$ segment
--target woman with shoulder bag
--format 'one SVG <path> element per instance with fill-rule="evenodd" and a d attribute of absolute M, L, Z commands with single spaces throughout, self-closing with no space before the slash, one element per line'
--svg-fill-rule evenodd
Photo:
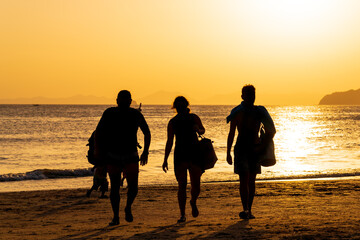
<path fill-rule="evenodd" d="M 196 218 L 199 214 L 196 203 L 198 197 L 200 192 L 200 179 L 203 172 L 198 155 L 198 134 L 204 134 L 205 130 L 200 119 L 196 114 L 190 113 L 189 103 L 185 97 L 179 96 L 174 100 L 173 107 L 177 110 L 177 115 L 170 120 L 167 129 L 167 138 L 164 161 L 162 167 L 165 173 L 168 171 L 168 158 L 172 148 L 174 135 L 176 139 L 174 155 L 174 169 L 176 178 L 178 182 L 178 199 L 181 216 L 177 223 L 185 222 L 186 220 L 185 214 L 186 202 L 187 170 L 189 171 L 191 186 L 191 197 L 190 204 L 192 208 L 192 216 Z"/>

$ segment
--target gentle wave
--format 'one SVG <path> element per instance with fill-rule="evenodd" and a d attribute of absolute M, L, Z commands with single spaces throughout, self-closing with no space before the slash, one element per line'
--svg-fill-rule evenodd
<path fill-rule="evenodd" d="M 92 168 L 86 168 L 84 169 L 65 169 L 61 170 L 57 169 L 40 169 L 29 172 L 23 173 L 12 173 L 0 175 L 0 182 L 20 181 L 29 180 L 57 179 L 66 178 L 73 178 L 93 176 Z M 261 175 L 256 179 L 261 180 L 290 180 L 303 179 L 326 178 L 354 177 L 360 176 L 360 171 L 355 170 L 354 172 L 330 173 L 313 173 L 298 175 L 282 176 L 262 177 Z M 222 179 L 217 180 L 209 180 L 203 182 L 230 182 L 234 180 Z"/>
<path fill-rule="evenodd" d="M 93 174 L 90 167 L 85 169 L 59 169 L 61 170 L 53 169 L 40 169 L 29 172 L 23 173 L 12 173 L 0 175 L 0 182 L 18 181 L 29 180 L 38 180 L 47 179 L 60 178 L 79 177 L 92 176 Z"/>

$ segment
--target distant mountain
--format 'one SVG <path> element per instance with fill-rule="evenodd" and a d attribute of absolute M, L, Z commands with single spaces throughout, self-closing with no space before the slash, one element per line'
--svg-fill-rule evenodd
<path fill-rule="evenodd" d="M 325 96 L 320 100 L 319 104 L 322 105 L 360 105 L 360 89 L 356 90 L 351 90 L 344 92 L 336 92 Z"/>
<path fill-rule="evenodd" d="M 199 102 L 200 104 L 219 105 L 236 105 L 240 103 L 242 101 L 241 96 L 241 92 L 239 91 L 237 92 L 235 92 L 227 94 L 220 94 L 214 95 Z"/>
<path fill-rule="evenodd" d="M 241 102 L 241 93 L 237 92 L 226 94 L 219 94 L 207 97 L 208 98 L 203 99 L 195 98 L 186 94 L 185 95 L 179 92 L 159 91 L 139 99 L 138 100 L 139 103 L 148 104 L 164 104 L 171 105 L 176 97 L 179 96 L 185 96 L 189 101 L 191 106 L 192 105 L 203 105 L 201 104 L 210 105 L 233 105 L 237 104 Z"/>
<path fill-rule="evenodd" d="M 143 97 L 139 99 L 138 100 L 139 103 L 150 104 L 160 104 L 171 105 L 176 97 L 179 96 L 183 96 L 188 97 L 178 92 L 159 91 L 157 92 L 156 92 L 147 96 Z M 190 104 L 194 104 L 195 103 L 193 99 L 191 98 L 187 100 L 191 101 L 190 102 Z"/>
<path fill-rule="evenodd" d="M 27 98 L 5 99 L 0 99 L 0 104 L 116 104 L 114 99 L 112 99 L 104 97 L 90 96 L 77 95 L 75 96 L 64 98 L 53 98 L 41 97 Z"/>

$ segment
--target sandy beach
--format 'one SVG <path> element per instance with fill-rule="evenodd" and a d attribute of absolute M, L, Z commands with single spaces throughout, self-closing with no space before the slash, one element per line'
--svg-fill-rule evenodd
<path fill-rule="evenodd" d="M 246 220 L 239 219 L 238 214 L 241 209 L 241 204 L 238 191 L 238 183 L 224 183 L 202 184 L 202 190 L 198 204 L 200 215 L 196 218 L 192 218 L 190 207 L 187 208 L 187 222 L 180 224 L 175 223 L 179 216 L 175 186 L 154 186 L 140 187 L 138 196 L 133 206 L 134 222 L 128 223 L 123 218 L 125 213 L 121 212 L 120 226 L 111 227 L 107 226 L 112 216 L 109 199 L 98 199 L 99 192 L 94 192 L 90 198 L 85 197 L 86 189 L 0 193 L 0 239 L 271 239 L 360 239 L 360 178 L 355 179 L 336 180 L 284 181 L 258 182 L 253 210 L 256 219 Z M 125 203 L 126 189 L 121 189 L 121 210 Z"/>

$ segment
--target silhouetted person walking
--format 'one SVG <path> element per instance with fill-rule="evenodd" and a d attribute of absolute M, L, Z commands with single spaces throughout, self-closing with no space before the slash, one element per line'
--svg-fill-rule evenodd
<path fill-rule="evenodd" d="M 198 197 L 200 193 L 200 180 L 202 173 L 198 156 L 198 137 L 196 133 L 203 134 L 205 131 L 200 119 L 196 114 L 190 113 L 189 103 L 185 97 L 179 96 L 174 100 L 173 107 L 177 110 L 177 115 L 170 120 L 167 129 L 167 138 L 164 161 L 162 167 L 165 173 L 168 169 L 168 158 L 172 148 L 174 135 L 176 139 L 174 155 L 174 165 L 175 175 L 178 182 L 178 199 L 181 216 L 177 223 L 185 222 L 186 218 L 185 214 L 186 200 L 187 172 L 189 170 L 191 185 L 191 197 L 190 204 L 192 208 L 192 216 L 196 218 L 199 214 L 196 203 Z"/>
<path fill-rule="evenodd" d="M 111 185 L 110 198 L 114 216 L 109 225 L 119 225 L 119 210 L 120 198 L 119 191 L 121 183 L 121 172 L 126 176 L 128 186 L 127 199 L 125 210 L 125 219 L 129 222 L 133 222 L 133 216 L 131 211 L 131 207 L 138 191 L 139 159 L 141 165 L 147 164 L 151 136 L 149 128 L 142 114 L 137 110 L 129 107 L 132 101 L 130 91 L 123 90 L 118 93 L 117 102 L 118 106 L 109 108 L 105 110 L 100 120 L 96 129 L 95 142 L 96 147 L 95 150 L 96 156 L 101 159 L 105 159 L 110 180 Z M 144 148 L 142 153 L 140 159 L 137 150 L 138 143 L 137 138 L 137 131 L 139 127 L 144 135 Z"/>
<path fill-rule="evenodd" d="M 97 165 L 99 166 L 93 166 L 95 167 L 91 170 L 94 172 L 93 183 L 92 187 L 88 190 L 86 196 L 89 198 L 92 192 L 92 191 L 100 189 L 99 190 L 101 191 L 101 195 L 100 198 L 107 198 L 106 194 L 104 193 L 108 191 L 108 186 L 107 175 L 106 164 L 105 166 L 101 165 L 102 166 Z"/>
<path fill-rule="evenodd" d="M 239 213 L 240 218 L 245 219 L 250 219 L 255 218 L 251 211 L 252 206 L 255 193 L 255 180 L 257 174 L 261 173 L 261 166 L 258 158 L 259 154 L 263 149 L 269 139 L 272 139 L 276 131 L 272 120 L 266 109 L 262 106 L 254 106 L 255 96 L 255 88 L 251 85 L 245 85 L 242 90 L 242 96 L 243 102 L 231 111 L 231 113 L 226 120 L 231 122 L 227 143 L 227 161 L 231 166 L 232 162 L 231 150 L 235 134 L 237 128 L 238 134 L 234 150 L 234 173 L 239 174 L 240 182 L 240 195 L 243 207 L 243 211 Z M 260 144 L 259 132 L 260 130 L 261 124 L 263 124 L 266 132 L 265 140 Z"/>

